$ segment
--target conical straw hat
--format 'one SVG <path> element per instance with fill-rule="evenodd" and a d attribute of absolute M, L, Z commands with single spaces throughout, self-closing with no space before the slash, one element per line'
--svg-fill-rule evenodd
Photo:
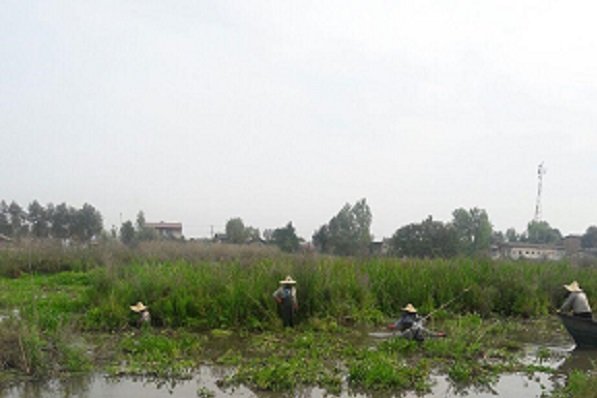
<path fill-rule="evenodd" d="M 287 276 L 285 279 L 280 281 L 279 284 L 296 284 L 296 281 L 292 279 L 292 277 L 291 276 Z"/>
<path fill-rule="evenodd" d="M 566 289 L 570 292 L 578 292 L 582 291 L 577 281 L 574 281 L 568 285 L 565 284 L 563 285 L 565 289 Z"/>
<path fill-rule="evenodd" d="M 411 313 L 417 313 L 417 309 L 410 303 L 409 303 L 401 310 Z"/>
<path fill-rule="evenodd" d="M 140 300 L 136 305 L 130 306 L 130 309 L 135 312 L 141 312 L 147 309 L 148 307 L 144 305 Z"/>

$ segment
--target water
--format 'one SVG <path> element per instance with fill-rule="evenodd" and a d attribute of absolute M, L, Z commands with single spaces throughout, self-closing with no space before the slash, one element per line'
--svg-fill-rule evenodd
<path fill-rule="evenodd" d="M 281 394 L 254 391 L 242 385 L 234 388 L 221 389 L 216 382 L 227 375 L 232 370 L 221 367 L 202 366 L 193 379 L 173 382 L 143 378 L 110 378 L 100 374 L 73 377 L 60 381 L 56 380 L 46 383 L 27 382 L 0 393 L 0 398 L 95 398 L 124 397 L 163 398 L 202 397 L 268 397 L 273 398 L 285 396 Z M 458 389 L 450 383 L 445 375 L 433 375 L 431 392 L 423 396 L 427 398 L 454 398 L 469 397 L 486 398 L 522 396 L 539 398 L 544 393 L 552 390 L 555 382 L 560 376 L 543 373 L 536 373 L 530 376 L 525 374 L 503 374 L 495 384 L 489 386 Z M 557 359 L 550 358 L 544 365 L 561 369 L 587 369 L 592 366 L 590 362 L 597 352 L 568 352 L 561 346 L 562 358 Z M 291 394 L 296 397 L 322 398 L 326 396 L 325 391 L 319 388 L 310 388 Z M 381 395 L 377 394 L 368 395 L 351 392 L 344 388 L 340 398 L 361 398 Z M 413 393 L 407 393 L 401 397 L 412 398 L 421 396 Z M 389 397 L 394 396 L 386 392 L 385 396 Z M 533 348 L 529 348 L 530 354 Z M 536 362 L 536 358 L 531 359 Z"/>
<path fill-rule="evenodd" d="M 220 389 L 215 382 L 222 376 L 218 369 L 203 366 L 192 380 L 173 383 L 130 378 L 111 379 L 98 374 L 82 377 L 72 377 L 66 380 L 39 384 L 31 382 L 6 390 L 1 396 L 6 398 L 92 398 L 125 397 L 162 398 L 202 397 L 201 393 L 214 395 L 202 395 L 206 397 L 283 397 L 283 394 L 256 392 L 242 386 L 231 389 Z M 528 397 L 540 397 L 543 392 L 552 390 L 553 383 L 548 374 L 536 374 L 531 376 L 520 374 L 507 374 L 501 376 L 498 382 L 490 387 L 471 387 L 464 390 L 456 390 L 445 376 L 437 375 L 432 377 L 433 386 L 431 392 L 423 396 L 428 398 L 473 397 L 486 398 L 523 396 Z M 292 396 L 316 398 L 326 397 L 324 389 L 313 388 L 296 392 Z M 345 392 L 340 397 L 347 398 L 369 397 L 368 395 Z M 420 397 L 413 393 L 408 393 L 402 397 L 411 398 Z"/>

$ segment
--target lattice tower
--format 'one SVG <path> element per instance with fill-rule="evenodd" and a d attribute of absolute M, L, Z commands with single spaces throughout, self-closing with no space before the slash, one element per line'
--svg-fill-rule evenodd
<path fill-rule="evenodd" d="M 538 166 L 538 186 L 536 202 L 535 211 L 534 221 L 538 222 L 541 221 L 542 215 L 542 207 L 541 203 L 542 189 L 543 176 L 545 175 L 546 171 L 543 162 Z"/>

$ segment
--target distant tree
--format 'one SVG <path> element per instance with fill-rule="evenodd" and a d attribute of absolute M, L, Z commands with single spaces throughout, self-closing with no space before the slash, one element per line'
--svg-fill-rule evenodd
<path fill-rule="evenodd" d="M 300 246 L 299 239 L 296 234 L 292 222 L 288 222 L 288 224 L 283 228 L 278 228 L 273 231 L 271 241 L 283 251 L 288 252 L 297 252 Z"/>
<path fill-rule="evenodd" d="M 246 226 L 245 229 L 244 235 L 246 236 L 246 240 L 251 241 L 259 241 L 261 240 L 261 236 L 259 228 L 255 228 L 250 226 Z"/>
<path fill-rule="evenodd" d="M 52 208 L 50 216 L 50 220 L 51 224 L 50 230 L 52 237 L 59 239 L 66 239 L 70 237 L 71 231 L 71 227 L 74 210 L 73 208 L 66 205 L 66 203 L 62 203 Z"/>
<path fill-rule="evenodd" d="M 126 221 L 121 225 L 120 230 L 120 239 L 122 243 L 128 246 L 132 246 L 136 243 L 135 236 L 135 230 L 132 222 L 130 221 Z"/>
<path fill-rule="evenodd" d="M 85 203 L 81 209 L 77 210 L 71 210 L 70 222 L 70 227 L 71 237 L 77 239 L 82 242 L 87 242 L 95 236 L 100 234 L 103 228 L 103 222 L 101 213 L 92 206 L 92 205 Z"/>
<path fill-rule="evenodd" d="M 314 243 L 318 249 L 324 252 L 340 255 L 360 255 L 369 253 L 369 246 L 372 239 L 370 231 L 372 216 L 370 209 L 364 198 L 351 207 L 348 203 L 341 209 L 337 215 L 332 218 L 328 224 L 321 227 L 312 237 Z"/>
<path fill-rule="evenodd" d="M 583 235 L 581 239 L 581 243 L 583 248 L 597 248 L 597 226 L 590 226 Z"/>
<path fill-rule="evenodd" d="M 12 231 L 10 223 L 8 210 L 8 206 L 4 200 L 0 201 L 0 234 L 2 234 L 6 236 L 10 236 L 12 235 Z"/>
<path fill-rule="evenodd" d="M 229 242 L 238 244 L 245 243 L 248 237 L 245 230 L 245 226 L 241 218 L 231 218 L 226 224 L 226 234 Z"/>
<path fill-rule="evenodd" d="M 496 245 L 503 244 L 506 240 L 504 233 L 500 231 L 492 231 L 491 238 L 491 244 Z"/>
<path fill-rule="evenodd" d="M 510 243 L 517 242 L 518 242 L 520 238 L 518 234 L 514 228 L 510 228 L 506 230 L 506 234 L 505 237 L 507 242 L 512 242 Z"/>
<path fill-rule="evenodd" d="M 110 230 L 110 235 L 109 235 L 111 239 L 117 239 L 118 235 L 118 231 L 116 226 L 114 225 L 113 224 Z"/>
<path fill-rule="evenodd" d="M 453 227 L 438 221 L 433 221 L 431 215 L 427 219 L 420 223 L 413 223 L 398 229 L 394 234 L 390 240 L 390 253 L 397 256 L 416 257 L 427 257 L 431 258 L 440 257 L 446 258 L 455 256 L 458 251 L 458 237 Z"/>
<path fill-rule="evenodd" d="M 329 225 L 325 224 L 320 227 L 317 231 L 315 231 L 312 237 L 313 244 L 320 252 L 327 253 L 331 252 L 330 243 L 330 238 Z"/>
<path fill-rule="evenodd" d="M 527 228 L 526 235 L 523 239 L 527 242 L 537 244 L 553 244 L 562 240 L 562 236 L 559 230 L 551 227 L 548 222 L 544 221 L 536 221 L 532 220 L 534 221 L 529 222 Z"/>
<path fill-rule="evenodd" d="M 35 200 L 29 204 L 27 218 L 30 225 L 30 231 L 32 235 L 36 238 L 47 238 L 49 235 L 49 222 L 47 212 L 45 208 L 36 200 Z"/>
<path fill-rule="evenodd" d="M 11 229 L 12 237 L 19 237 L 23 236 L 27 234 L 28 228 L 26 223 L 26 219 L 27 215 L 19 205 L 13 200 L 8 207 L 9 220 Z"/>
<path fill-rule="evenodd" d="M 488 250 L 491 242 L 492 226 L 485 210 L 477 208 L 473 208 L 467 211 L 464 207 L 454 210 L 452 224 L 458 236 L 460 246 L 460 250 L 463 254 L 472 255 Z"/>
<path fill-rule="evenodd" d="M 139 231 L 145 228 L 146 220 L 144 214 L 145 213 L 141 210 L 140 210 L 137 215 L 136 224 L 137 230 Z"/>
<path fill-rule="evenodd" d="M 154 240 L 158 238 L 157 233 L 153 228 L 146 227 L 146 222 L 145 217 L 143 211 L 139 211 L 137 215 L 136 224 L 136 229 L 137 227 L 136 233 L 138 241 L 145 241 Z"/>
<path fill-rule="evenodd" d="M 273 234 L 274 230 L 272 229 L 265 229 L 263 232 L 263 238 L 266 242 L 267 243 L 274 243 L 272 242 L 273 238 Z"/>

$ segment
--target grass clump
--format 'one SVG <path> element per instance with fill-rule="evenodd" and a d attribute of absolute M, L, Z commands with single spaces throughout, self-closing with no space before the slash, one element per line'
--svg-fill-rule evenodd
<path fill-rule="evenodd" d="M 202 349 L 202 340 L 199 336 L 183 332 L 175 333 L 162 333 L 149 330 L 144 330 L 139 333 L 128 335 L 120 340 L 119 351 L 115 359 L 118 364 L 110 368 L 110 372 L 114 375 L 132 375 L 149 376 L 170 379 L 179 379 L 190 378 L 193 370 L 197 367 Z"/>
<path fill-rule="evenodd" d="M 64 373 L 86 372 L 92 369 L 92 357 L 88 354 L 85 343 L 75 338 L 68 331 L 68 327 L 59 332 L 43 332 L 36 325 L 17 317 L 11 317 L 0 321 L 0 369 L 4 371 L 12 371 L 24 375 L 40 379 L 57 376 Z"/>
<path fill-rule="evenodd" d="M 590 372 L 586 372 L 578 370 L 573 370 L 567 377 L 565 385 L 554 390 L 550 396 L 553 398 L 592 398 L 597 397 L 597 374 Z"/>
<path fill-rule="evenodd" d="M 423 392 L 429 390 L 429 383 L 428 379 L 430 370 L 429 363 L 425 360 L 419 361 L 416 365 L 410 364 L 400 359 L 396 356 L 383 351 L 363 351 L 360 355 L 349 364 L 348 372 L 350 384 L 354 387 L 370 390 L 414 390 L 418 392 Z"/>

